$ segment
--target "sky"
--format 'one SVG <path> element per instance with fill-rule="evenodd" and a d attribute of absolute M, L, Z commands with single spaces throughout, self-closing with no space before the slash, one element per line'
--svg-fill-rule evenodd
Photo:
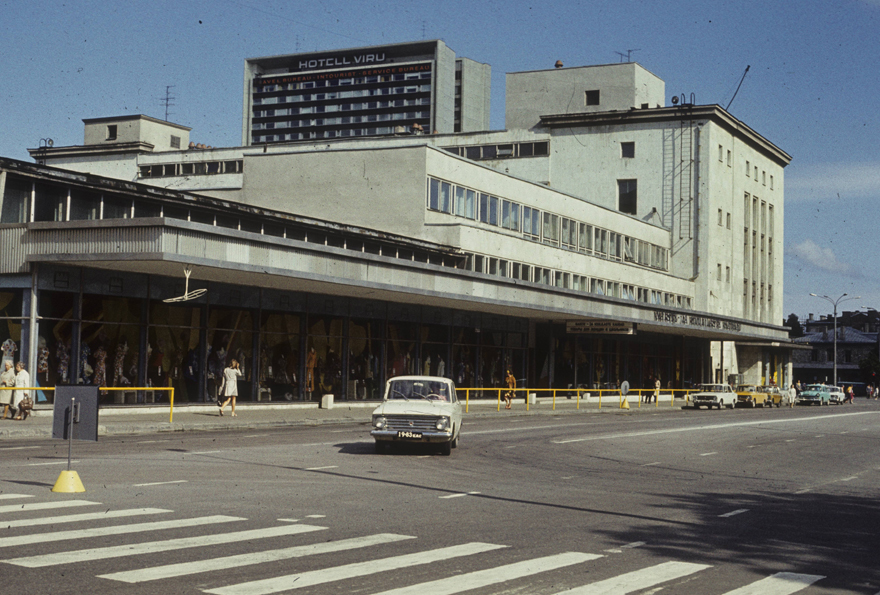
<path fill-rule="evenodd" d="M 31 161 L 27 151 L 50 137 L 56 146 L 83 144 L 83 118 L 141 114 L 165 119 L 164 97 L 171 95 L 168 120 L 191 127 L 191 140 L 217 147 L 240 145 L 245 58 L 441 38 L 458 55 L 492 65 L 491 128 L 503 130 L 505 73 L 550 68 L 559 59 L 567 66 L 617 63 L 625 54 L 665 81 L 667 97 L 693 94 L 697 104 L 719 104 L 793 157 L 785 171 L 784 316 L 831 313 L 831 303 L 808 295 L 814 293 L 835 299 L 846 293 L 839 310 L 880 305 L 880 0 L 742 0 L 646 1 L 404 0 L 316 1 L 249 0 L 51 0 L 0 0 L 0 156 Z M 745 67 L 750 70 L 737 93 Z"/>

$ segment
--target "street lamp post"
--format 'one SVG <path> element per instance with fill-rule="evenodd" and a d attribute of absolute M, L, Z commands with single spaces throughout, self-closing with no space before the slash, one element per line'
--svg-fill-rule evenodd
<path fill-rule="evenodd" d="M 860 299 L 860 296 L 847 297 L 848 293 L 845 293 L 836 299 L 833 299 L 826 295 L 819 295 L 815 293 L 810 293 L 811 296 L 824 299 L 833 305 L 834 336 L 833 337 L 833 385 L 837 387 L 837 308 L 838 304 L 847 301 Z"/>

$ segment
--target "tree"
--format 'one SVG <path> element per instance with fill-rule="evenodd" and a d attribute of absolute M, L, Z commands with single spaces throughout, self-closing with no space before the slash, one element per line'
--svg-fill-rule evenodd
<path fill-rule="evenodd" d="M 796 314 L 791 313 L 783 324 L 790 328 L 789 336 L 793 339 L 804 336 L 804 332 L 802 327 Z"/>

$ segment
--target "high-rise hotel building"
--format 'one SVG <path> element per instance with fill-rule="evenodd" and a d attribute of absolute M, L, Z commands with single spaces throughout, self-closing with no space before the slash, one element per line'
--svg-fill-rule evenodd
<path fill-rule="evenodd" d="M 388 135 L 416 130 L 445 133 L 485 130 L 489 128 L 490 66 L 457 56 L 441 40 L 247 59 L 245 63 L 242 145 L 249 145 L 303 140 Z"/>

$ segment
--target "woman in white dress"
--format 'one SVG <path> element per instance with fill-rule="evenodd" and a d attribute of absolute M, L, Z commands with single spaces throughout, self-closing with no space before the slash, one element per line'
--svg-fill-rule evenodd
<path fill-rule="evenodd" d="M 12 362 L 8 360 L 4 362 L 5 371 L 0 374 L 0 386 L 7 387 L 12 387 L 15 383 L 15 371 Z M 0 393 L 0 404 L 4 404 L 4 409 L 2 419 L 6 419 L 13 402 L 14 391 L 8 390 L 2 390 Z M 14 410 L 13 410 L 12 416 L 16 415 Z"/>
<path fill-rule="evenodd" d="M 231 403 L 231 416 L 236 416 L 235 412 L 237 392 L 237 378 L 242 375 L 238 360 L 232 359 L 229 366 L 224 369 L 222 383 L 220 389 L 220 398 L 218 398 L 219 412 L 222 417 L 224 415 L 223 410 L 227 403 Z M 225 400 L 221 401 L 222 400 L 225 396 Z"/>
<path fill-rule="evenodd" d="M 29 374 L 23 362 L 18 362 L 15 366 L 16 373 L 14 383 L 14 387 L 29 387 L 31 382 Z M 29 396 L 29 390 L 14 390 L 13 405 L 18 412 L 17 416 L 13 419 L 19 420 L 23 420 L 28 417 L 29 411 L 21 409 L 20 404 L 23 399 Z"/>

